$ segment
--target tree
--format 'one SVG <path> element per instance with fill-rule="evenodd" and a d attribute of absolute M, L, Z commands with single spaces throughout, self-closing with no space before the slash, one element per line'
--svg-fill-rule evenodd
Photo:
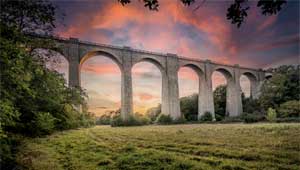
<path fill-rule="evenodd" d="M 272 72 L 272 76 L 269 80 L 265 81 L 261 89 L 261 95 L 259 99 L 259 101 L 262 107 L 266 110 L 270 107 L 276 109 L 280 106 L 279 105 L 285 102 L 292 100 L 299 100 L 300 98 L 299 94 L 300 90 L 300 83 L 299 85 L 300 79 L 300 66 L 285 65 L 277 68 L 272 68 L 267 71 Z"/>
<path fill-rule="evenodd" d="M 56 9 L 50 1 L 44 0 L 39 0 L 35 1 L 29 0 L 22 0 L 18 1 L 14 0 L 13 1 L 9 0 L 2 0 L 0 4 L 1 8 L 0 22 L 5 24 L 7 27 L 14 28 L 21 32 L 32 33 L 47 34 L 51 34 L 53 29 L 55 26 L 55 17 Z"/>
<path fill-rule="evenodd" d="M 1 0 L 0 27 L 0 97 L 0 143 L 1 141 L 0 150 L 1 154 L 0 161 L 1 169 L 14 169 L 15 164 L 14 159 L 14 155 L 16 144 L 21 141 L 19 138 L 26 135 L 32 137 L 44 135 L 51 133 L 56 130 L 61 130 L 92 125 L 94 122 L 93 116 L 85 110 L 79 112 L 75 106 L 80 104 L 86 109 L 86 94 L 81 88 L 70 88 L 65 86 L 65 81 L 62 75 L 55 71 L 48 69 L 42 59 L 33 55 L 32 50 L 39 47 L 51 48 L 53 44 L 47 40 L 33 39 L 24 34 L 31 31 L 35 33 L 49 33 L 54 26 L 54 8 L 49 1 L 32 1 L 28 0 L 20 1 L 15 1 Z M 18 140 L 14 140 L 15 136 L 18 136 Z"/>
<path fill-rule="evenodd" d="M 226 85 L 221 85 L 219 86 L 214 90 L 213 95 L 214 99 L 214 103 L 216 119 L 218 121 L 223 119 L 226 115 Z"/>
<path fill-rule="evenodd" d="M 232 24 L 236 24 L 238 28 L 239 28 L 244 21 L 247 16 L 247 12 L 250 8 L 251 7 L 247 4 L 248 0 L 234 0 L 234 1 L 227 10 L 227 18 L 229 21 L 230 19 Z M 286 0 L 258 0 L 257 5 L 261 10 L 262 15 L 274 15 L 278 13 L 282 8 L 282 7 L 286 2 Z M 151 11 L 158 11 L 159 9 L 159 0 L 143 0 L 144 6 L 145 7 L 149 9 Z M 195 9 L 193 10 L 198 10 L 204 3 L 207 0 L 179 0 L 182 4 L 186 6 L 190 6 L 195 3 L 198 3 Z M 117 1 L 123 5 L 123 6 L 130 3 L 132 1 L 130 0 L 119 0 Z"/>
<path fill-rule="evenodd" d="M 181 113 L 183 114 L 187 121 L 197 121 L 198 119 L 198 94 L 194 94 L 192 95 L 180 98 L 180 103 Z"/>
<path fill-rule="evenodd" d="M 252 97 L 245 97 L 244 93 L 242 93 L 242 99 L 243 111 L 244 113 L 255 114 L 253 113 L 261 114 L 261 112 L 263 112 L 259 102 L 257 99 L 253 99 Z"/>
<path fill-rule="evenodd" d="M 281 104 L 278 110 L 278 116 L 282 118 L 291 117 L 300 117 L 300 101 L 295 100 L 291 100 Z"/>

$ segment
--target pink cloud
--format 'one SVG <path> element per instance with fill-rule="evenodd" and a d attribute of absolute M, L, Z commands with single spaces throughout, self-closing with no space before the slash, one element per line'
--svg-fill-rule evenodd
<path fill-rule="evenodd" d="M 272 15 L 274 16 L 270 16 L 265 19 L 261 24 L 257 26 L 257 30 L 260 31 L 262 31 L 269 27 L 275 23 L 277 19 L 277 15 Z"/>
<path fill-rule="evenodd" d="M 110 64 L 93 65 L 89 64 L 85 64 L 81 67 L 81 71 L 90 73 L 99 74 L 114 74 L 121 75 L 121 73 L 118 67 L 114 65 Z"/>
<path fill-rule="evenodd" d="M 148 93 L 139 93 L 138 95 L 140 100 L 150 100 L 154 98 L 154 96 Z"/>

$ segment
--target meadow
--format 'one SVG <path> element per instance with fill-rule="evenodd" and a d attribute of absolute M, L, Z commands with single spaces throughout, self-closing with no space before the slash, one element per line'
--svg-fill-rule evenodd
<path fill-rule="evenodd" d="M 90 128 L 64 131 L 55 133 L 44 138 L 26 139 L 21 147 L 17 159 L 18 163 L 26 169 L 47 170 L 58 170 L 62 169 L 73 170 L 98 170 L 105 169 L 109 170 L 118 169 L 130 170 L 153 169 L 157 170 L 162 169 L 174 170 L 179 169 L 215 170 L 219 169 L 226 170 L 263 169 L 272 170 L 283 170 L 288 169 L 295 170 L 299 170 L 300 164 L 300 124 L 292 123 L 273 124 L 261 123 L 256 124 L 200 124 L 160 126 L 156 125 L 136 127 L 121 127 L 97 126 Z"/>

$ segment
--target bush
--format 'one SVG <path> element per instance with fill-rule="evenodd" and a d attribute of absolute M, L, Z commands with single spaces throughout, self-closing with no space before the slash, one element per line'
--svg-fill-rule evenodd
<path fill-rule="evenodd" d="M 170 115 L 166 115 L 161 113 L 157 118 L 155 122 L 158 124 L 172 124 L 173 122 L 173 120 L 171 116 Z"/>
<path fill-rule="evenodd" d="M 224 117 L 222 115 L 216 114 L 215 113 L 215 117 L 216 121 L 220 121 L 224 120 Z"/>
<path fill-rule="evenodd" d="M 187 120 L 183 115 L 178 118 L 174 120 L 173 119 L 173 123 L 178 124 L 182 124 L 187 122 Z"/>
<path fill-rule="evenodd" d="M 46 112 L 38 112 L 35 116 L 35 117 L 31 124 L 33 126 L 29 126 L 33 129 L 31 131 L 33 132 L 32 135 L 36 135 L 38 136 L 45 135 L 49 134 L 53 132 L 55 128 L 55 122 L 56 120 L 50 113 Z"/>
<path fill-rule="evenodd" d="M 292 101 L 288 101 L 280 105 L 279 109 L 278 110 L 278 117 L 284 118 L 291 117 L 300 117 L 300 101 L 294 100 L 290 100 Z"/>
<path fill-rule="evenodd" d="M 251 114 L 249 113 L 243 113 L 240 117 L 243 121 L 245 123 L 253 123 L 261 121 L 264 121 L 265 120 L 265 116 L 263 114 L 256 112 L 255 112 Z"/>
<path fill-rule="evenodd" d="M 241 116 L 232 116 L 230 117 L 225 117 L 222 121 L 221 119 L 221 123 L 228 123 L 243 122 L 244 121 Z"/>
<path fill-rule="evenodd" d="M 105 115 L 101 115 L 101 116 L 97 118 L 96 123 L 98 125 L 110 125 L 111 121 L 111 116 L 109 115 L 103 114 Z"/>
<path fill-rule="evenodd" d="M 269 108 L 267 112 L 267 117 L 266 117 L 268 121 L 273 122 L 276 120 L 277 116 L 276 110 L 272 108 Z"/>
<path fill-rule="evenodd" d="M 278 123 L 291 122 L 300 123 L 300 117 L 289 117 L 287 118 L 277 118 L 276 121 Z"/>
<path fill-rule="evenodd" d="M 210 112 L 206 112 L 200 117 L 200 121 L 206 122 L 214 120 L 213 119 L 213 117 L 211 113 Z"/>
<path fill-rule="evenodd" d="M 150 119 L 145 116 L 139 114 L 131 115 L 129 116 L 127 120 L 123 120 L 120 114 L 118 115 L 117 115 L 112 118 L 110 123 L 112 127 L 121 126 L 138 126 L 150 124 Z"/>
<path fill-rule="evenodd" d="M 259 121 L 259 119 L 256 115 L 252 114 L 245 113 L 242 117 L 242 118 L 245 124 L 246 123 L 254 123 Z"/>

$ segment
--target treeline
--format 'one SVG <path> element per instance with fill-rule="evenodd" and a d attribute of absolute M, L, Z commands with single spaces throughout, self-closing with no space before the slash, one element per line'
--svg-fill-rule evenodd
<path fill-rule="evenodd" d="M 272 72 L 272 77 L 264 82 L 261 88 L 261 96 L 257 99 L 253 99 L 242 94 L 243 112 L 240 116 L 236 117 L 227 117 L 226 108 L 226 85 L 219 86 L 214 90 L 213 94 L 215 110 L 215 115 L 216 121 L 222 121 L 227 122 L 236 121 L 255 122 L 268 120 L 273 114 L 273 121 L 300 121 L 300 86 L 299 82 L 300 74 L 300 66 L 284 65 L 277 68 L 272 68 L 267 71 Z M 193 94 L 193 95 L 185 97 L 180 98 L 180 102 L 181 112 L 184 116 L 187 121 L 198 121 L 198 94 Z M 152 119 L 160 113 L 160 106 L 149 109 L 147 113 Z"/>
<path fill-rule="evenodd" d="M 226 113 L 226 85 L 219 86 L 214 90 L 213 94 L 215 110 L 215 118 L 217 122 L 244 122 L 248 123 L 262 121 L 269 121 L 284 122 L 295 121 L 300 122 L 300 104 L 299 100 L 300 94 L 300 88 L 299 79 L 300 75 L 299 70 L 300 66 L 285 65 L 277 68 L 272 68 L 267 71 L 272 72 L 272 77 L 264 82 L 261 88 L 261 96 L 257 99 L 253 99 L 242 94 L 243 113 L 236 117 L 228 117 L 228 113 Z M 136 123 L 141 119 L 148 124 L 153 123 L 160 123 L 167 124 L 174 123 L 195 122 L 212 121 L 213 119 L 211 113 L 205 113 L 198 121 L 198 97 L 197 93 L 192 95 L 180 98 L 180 102 L 181 112 L 183 116 L 177 120 L 172 120 L 170 116 L 161 115 L 161 106 L 160 104 L 156 107 L 151 108 L 143 115 L 136 113 L 131 117 L 139 117 L 134 124 L 137 125 L 143 123 Z M 119 115 L 121 111 L 106 113 L 97 119 L 97 124 L 111 124 L 115 125 L 115 120 Z M 134 120 L 134 118 L 130 118 L 129 124 Z"/>
<path fill-rule="evenodd" d="M 56 48 L 54 42 L 48 40 L 34 39 L 26 36 L 29 31 L 47 34 L 51 34 L 51 29 L 54 28 L 55 14 L 55 9 L 52 4 L 45 1 L 5 1 L 1 1 L 0 30 L 1 35 L 0 40 L 0 93 L 1 97 L 0 102 L 0 150 L 1 154 L 0 159 L 1 169 L 12 169 L 16 166 L 14 161 L 17 147 L 24 138 L 41 136 L 53 133 L 55 131 L 63 130 L 81 127 L 87 127 L 95 124 L 95 120 L 93 116 L 87 112 L 85 100 L 86 96 L 83 90 L 78 87 L 70 88 L 66 86 L 66 82 L 61 74 L 46 67 L 47 56 L 41 56 L 35 55 L 34 50 L 37 48 L 41 48 L 51 49 Z"/>

